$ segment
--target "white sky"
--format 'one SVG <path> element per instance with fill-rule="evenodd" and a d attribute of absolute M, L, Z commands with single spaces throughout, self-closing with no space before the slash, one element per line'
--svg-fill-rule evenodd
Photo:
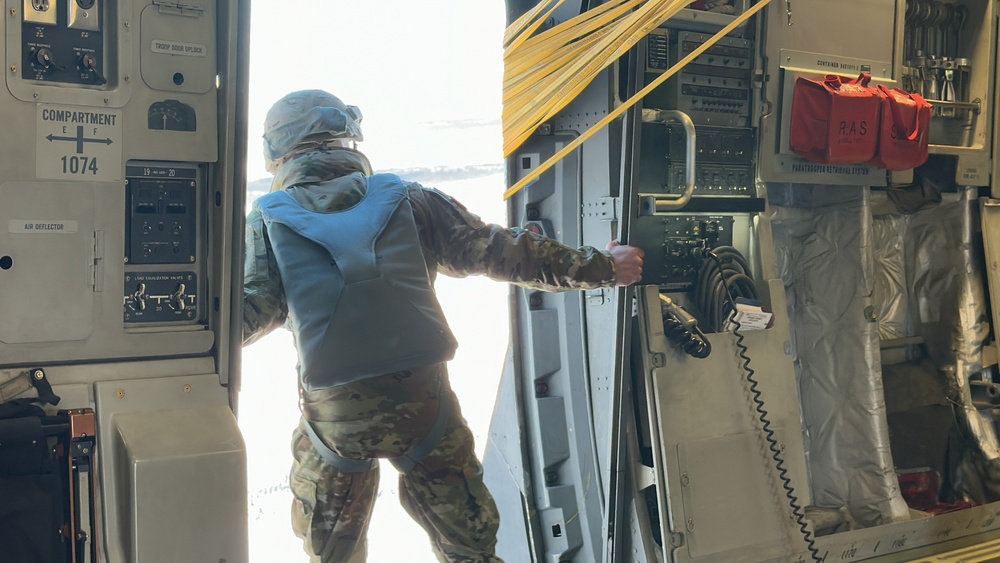
<path fill-rule="evenodd" d="M 255 0 L 252 5 L 249 179 L 266 176 L 260 151 L 263 119 L 270 104 L 292 90 L 321 88 L 362 109 L 365 140 L 361 147 L 377 169 L 500 162 L 500 134 L 490 137 L 461 133 L 468 130 L 444 131 L 440 123 L 463 120 L 499 123 L 501 104 L 502 55 L 501 41 L 505 18 L 503 1 L 407 0 Z"/>
<path fill-rule="evenodd" d="M 253 0 L 252 11 L 248 176 L 250 180 L 267 177 L 260 151 L 263 117 L 272 103 L 291 90 L 321 88 L 362 109 L 365 140 L 360 146 L 376 170 L 502 163 L 500 125 L 502 62 L 501 39 L 505 20 L 503 0 L 431 0 L 412 2 L 401 0 Z M 247 440 L 249 470 L 251 563 L 307 562 L 289 524 L 290 495 L 287 491 L 290 434 L 298 419 L 294 366 L 295 358 L 290 335 L 282 330 L 245 349 L 239 422 Z M 483 453 L 490 415 L 508 341 L 507 286 L 484 279 L 438 280 L 438 296 L 461 346 L 449 367 L 453 384 L 476 440 L 477 452 Z M 399 507 L 395 472 L 389 464 L 382 464 L 381 488 L 369 536 L 369 562 L 435 563 L 426 535 Z M 487 221 L 504 223 L 503 176 L 493 176 L 435 186 L 454 196 Z"/>

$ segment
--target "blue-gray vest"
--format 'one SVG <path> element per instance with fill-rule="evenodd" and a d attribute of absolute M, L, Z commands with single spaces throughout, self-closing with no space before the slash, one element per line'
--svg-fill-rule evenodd
<path fill-rule="evenodd" d="M 259 198 L 255 205 L 260 210 L 280 273 L 288 307 L 289 317 L 299 354 L 299 376 L 306 391 L 327 388 L 375 376 L 450 360 L 457 346 L 431 286 L 406 187 L 394 174 L 380 174 L 369 177 L 367 193 L 353 208 L 327 213 L 306 210 L 286 191 L 278 191 Z"/>

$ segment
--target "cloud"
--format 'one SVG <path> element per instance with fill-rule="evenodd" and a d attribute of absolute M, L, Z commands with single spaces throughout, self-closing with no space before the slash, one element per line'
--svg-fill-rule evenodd
<path fill-rule="evenodd" d="M 407 181 L 416 182 L 431 186 L 441 183 L 478 178 L 504 173 L 504 165 L 499 163 L 472 165 L 457 167 L 423 167 L 381 170 L 376 171 L 395 174 Z M 250 181 L 247 185 L 247 202 L 251 201 L 269 192 L 271 184 L 271 177 Z"/>
<path fill-rule="evenodd" d="M 424 125 L 431 129 L 467 129 L 483 127 L 496 126 L 501 124 L 500 119 L 458 119 L 456 120 L 445 120 L 421 122 L 420 125 Z"/>
<path fill-rule="evenodd" d="M 439 183 L 478 178 L 503 173 L 505 165 L 497 163 L 498 164 L 488 164 L 470 165 L 458 167 L 422 167 L 384 170 L 379 172 L 393 173 L 408 181 L 417 182 L 432 185 Z"/>

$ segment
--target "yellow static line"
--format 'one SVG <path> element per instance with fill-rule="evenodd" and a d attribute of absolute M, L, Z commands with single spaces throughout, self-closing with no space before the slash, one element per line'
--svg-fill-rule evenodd
<path fill-rule="evenodd" d="M 726 26 L 707 41 L 689 54 L 598 122 L 512 186 L 504 194 L 504 200 L 508 199 L 533 182 L 543 173 L 550 169 L 554 164 L 569 154 L 598 132 L 623 114 L 649 93 L 671 77 L 690 62 L 702 54 L 709 48 L 763 8 L 769 4 L 771 0 L 761 0 L 747 11 Z"/>

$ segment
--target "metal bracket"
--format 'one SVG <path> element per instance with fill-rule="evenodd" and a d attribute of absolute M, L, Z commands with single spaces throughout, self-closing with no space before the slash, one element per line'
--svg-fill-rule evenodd
<path fill-rule="evenodd" d="M 186 4 L 179 1 L 157 0 L 153 0 L 153 4 L 158 7 L 159 12 L 192 17 L 200 17 L 205 12 L 204 8 L 199 5 L 191 4 Z"/>
<path fill-rule="evenodd" d="M 605 293 L 606 289 L 602 288 L 591 290 L 586 293 L 587 304 L 593 306 L 599 306 L 605 304 L 608 300 Z"/>
<path fill-rule="evenodd" d="M 611 222 L 619 220 L 621 207 L 621 197 L 604 196 L 599 198 L 596 202 L 584 204 L 584 217 L 596 217 L 603 221 Z"/>
<path fill-rule="evenodd" d="M 93 289 L 95 293 L 103 291 L 104 270 L 104 231 L 94 231 L 93 262 L 91 268 Z"/>

